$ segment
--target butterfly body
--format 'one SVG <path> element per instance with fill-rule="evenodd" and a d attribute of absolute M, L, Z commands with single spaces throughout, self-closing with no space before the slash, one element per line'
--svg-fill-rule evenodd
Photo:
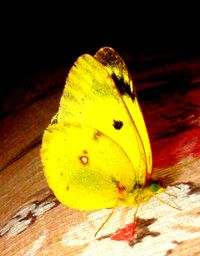
<path fill-rule="evenodd" d="M 93 56 L 86 54 L 79 57 L 70 71 L 66 83 L 60 103 L 59 110 L 44 133 L 41 152 L 42 161 L 46 178 L 50 187 L 61 202 L 69 207 L 81 210 L 93 210 L 105 208 L 111 208 L 119 206 L 126 206 L 137 205 L 149 200 L 156 193 L 163 189 L 159 187 L 154 191 L 151 186 L 149 177 L 151 176 L 152 168 L 152 158 L 150 145 L 148 136 L 142 113 L 139 106 L 133 84 L 125 64 L 119 55 L 111 48 L 106 47 L 101 49 Z"/>

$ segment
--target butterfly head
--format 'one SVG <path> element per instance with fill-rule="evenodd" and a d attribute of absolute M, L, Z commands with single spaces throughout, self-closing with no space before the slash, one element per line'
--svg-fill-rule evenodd
<path fill-rule="evenodd" d="M 161 186 L 159 182 L 153 181 L 152 181 L 143 188 L 138 191 L 138 200 L 137 200 L 139 204 L 149 200 L 150 199 L 158 194 L 163 193 L 165 189 Z"/>
<path fill-rule="evenodd" d="M 153 197 L 160 193 L 164 192 L 165 189 L 159 184 L 159 182 L 154 181 L 149 183 L 144 186 L 139 185 L 135 185 L 133 190 L 129 192 L 125 191 L 127 192 L 122 195 L 124 195 L 122 203 L 123 204 L 127 206 L 135 205 L 139 205 L 145 202 L 147 202 Z"/>

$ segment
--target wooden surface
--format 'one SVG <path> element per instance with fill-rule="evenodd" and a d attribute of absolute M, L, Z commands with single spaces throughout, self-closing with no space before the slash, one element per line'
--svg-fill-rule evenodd
<path fill-rule="evenodd" d="M 59 101 L 68 71 L 68 67 L 61 67 L 51 72 L 26 79 L 21 85 L 21 90 L 10 96 L 4 103 L 0 125 L 1 140 L 0 157 L 0 255 L 109 255 L 188 255 L 200 255 L 200 131 L 200 59 L 194 57 L 190 58 L 184 55 L 166 54 L 155 56 L 142 56 L 135 61 L 130 52 L 126 57 L 135 82 L 152 143 L 154 163 L 154 175 L 160 178 L 172 194 L 177 195 L 177 199 L 163 194 L 163 199 L 173 205 L 178 204 L 183 211 L 176 210 L 154 199 L 140 209 L 138 214 L 139 222 L 135 235 L 131 240 L 124 236 L 123 232 L 127 232 L 129 228 L 127 224 L 131 223 L 134 209 L 128 208 L 116 210 L 113 217 L 99 233 L 98 238 L 94 238 L 94 234 L 109 213 L 109 209 L 93 212 L 81 212 L 65 207 L 58 202 L 48 189 L 43 173 L 39 155 L 41 139 L 44 130 L 57 110 Z M 32 84 L 32 88 L 24 89 L 27 82 Z M 118 231 L 118 237 L 114 235 Z"/>

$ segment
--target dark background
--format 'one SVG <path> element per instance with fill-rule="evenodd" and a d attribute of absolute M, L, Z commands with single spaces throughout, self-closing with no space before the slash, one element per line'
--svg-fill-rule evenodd
<path fill-rule="evenodd" d="M 38 6 L 23 6 L 20 10 L 20 7 L 10 6 L 6 9 L 7 14 L 2 24 L 1 39 L 1 60 L 3 67 L 3 74 L 1 96 L 4 102 L 9 99 L 9 95 L 20 89 L 19 85 L 22 80 L 64 65 L 71 65 L 78 56 L 84 53 L 94 54 L 101 46 L 110 46 L 117 50 L 121 55 L 125 52 L 130 53 L 135 59 L 135 69 L 140 68 L 137 64 L 137 58 L 141 56 L 157 56 L 173 52 L 187 59 L 199 56 L 199 21 L 197 16 L 186 7 L 186 12 L 183 12 L 181 7 L 174 11 L 174 6 L 166 10 L 164 5 L 160 10 L 154 9 L 153 13 L 148 6 L 144 5 L 144 9 L 140 9 L 140 13 L 132 6 L 119 6 L 118 12 L 114 7 L 109 9 L 105 4 L 97 6 L 93 6 L 93 11 L 89 9 L 83 8 L 76 2 L 76 6 L 72 8 L 59 6 L 58 9 L 52 5 L 50 9 Z"/>

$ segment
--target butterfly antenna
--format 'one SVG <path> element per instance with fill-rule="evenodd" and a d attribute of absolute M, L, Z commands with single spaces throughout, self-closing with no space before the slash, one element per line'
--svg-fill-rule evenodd
<path fill-rule="evenodd" d="M 169 206 L 177 210 L 182 211 L 182 209 L 181 208 L 177 206 L 177 207 L 172 205 L 167 202 L 163 200 L 159 197 L 155 195 L 154 195 L 156 199 Z"/>
<path fill-rule="evenodd" d="M 110 219 L 114 212 L 115 208 L 112 208 L 112 211 L 111 211 L 106 219 L 101 225 L 96 232 L 94 236 L 95 238 L 99 232 L 103 227 L 109 219 Z"/>
<path fill-rule="evenodd" d="M 171 197 L 177 198 L 177 196 L 168 192 L 164 191 L 163 193 L 167 194 L 169 196 L 173 196 Z"/>
<path fill-rule="evenodd" d="M 178 185 L 174 185 L 174 187 L 178 188 L 180 191 L 181 189 Z"/>

